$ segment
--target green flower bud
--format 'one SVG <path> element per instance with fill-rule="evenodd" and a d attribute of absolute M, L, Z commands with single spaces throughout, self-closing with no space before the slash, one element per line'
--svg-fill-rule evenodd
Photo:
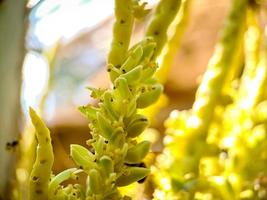
<path fill-rule="evenodd" d="M 49 194 L 49 198 L 53 198 L 53 197 L 55 194 L 56 190 L 57 190 L 59 185 L 63 182 L 71 178 L 72 177 L 74 172 L 78 170 L 77 168 L 69 168 L 71 169 L 67 169 L 63 171 L 51 179 L 50 183 L 49 184 L 49 190 L 48 188 Z"/>
<path fill-rule="evenodd" d="M 156 71 L 157 69 L 157 64 L 155 63 L 148 63 L 147 67 L 144 69 L 143 70 L 142 74 L 141 81 L 144 81 L 152 77 Z"/>
<path fill-rule="evenodd" d="M 99 134 L 103 136 L 104 138 L 109 139 L 110 139 L 110 138 L 112 134 L 114 129 L 113 126 L 112 126 L 110 121 L 99 112 L 97 112 L 97 122 L 99 130 Z"/>
<path fill-rule="evenodd" d="M 126 143 L 124 143 L 122 149 L 121 153 L 122 151 L 122 159 L 126 159 L 125 158 L 127 154 L 128 148 L 128 144 Z"/>
<path fill-rule="evenodd" d="M 111 137 L 110 139 L 110 143 L 114 145 L 114 146 L 121 147 L 125 142 L 125 137 L 123 128 L 119 127 L 118 127 L 114 132 Z"/>
<path fill-rule="evenodd" d="M 71 194 L 71 198 L 69 199 L 78 200 L 84 200 L 85 198 L 85 191 L 83 187 L 79 184 L 74 184 L 73 187 Z"/>
<path fill-rule="evenodd" d="M 142 71 L 143 67 L 140 65 L 138 66 L 126 73 L 120 76 L 126 79 L 128 84 L 131 85 L 133 85 L 139 82 L 142 75 Z"/>
<path fill-rule="evenodd" d="M 163 88 L 161 84 L 156 84 L 148 91 L 143 92 L 145 93 L 141 93 L 137 100 L 137 108 L 144 108 L 149 106 L 156 102 L 160 96 L 163 90 Z"/>
<path fill-rule="evenodd" d="M 120 77 L 115 80 L 115 96 L 119 98 L 121 101 L 124 100 L 132 98 L 132 94 L 128 86 L 128 84 L 126 79 L 122 77 Z"/>
<path fill-rule="evenodd" d="M 141 57 L 142 59 L 143 51 L 141 45 L 138 45 L 129 55 L 128 57 L 121 67 L 120 70 L 123 73 L 128 72 L 138 65 L 138 62 L 139 64 Z"/>
<path fill-rule="evenodd" d="M 93 105 L 88 105 L 86 106 L 81 106 L 78 108 L 80 112 L 86 116 L 89 120 L 95 120 L 96 118 L 96 114 L 98 110 L 98 109 L 92 106 Z"/>
<path fill-rule="evenodd" d="M 142 61 L 145 62 L 149 62 L 153 56 L 155 52 L 156 47 L 156 43 L 152 40 L 150 40 L 143 48 L 143 52 Z"/>
<path fill-rule="evenodd" d="M 114 100 L 114 99 L 111 92 L 110 91 L 106 91 L 103 96 L 104 103 L 103 106 L 104 106 L 106 111 L 110 116 L 111 117 L 116 120 L 117 120 L 119 116 L 118 114 L 118 110 L 115 105 Z"/>
<path fill-rule="evenodd" d="M 127 136 L 130 137 L 136 137 L 142 133 L 149 125 L 149 121 L 147 117 L 143 115 L 137 114 L 135 115 L 134 115 L 132 120 L 129 124 L 126 129 L 127 133 Z"/>
<path fill-rule="evenodd" d="M 99 161 L 99 164 L 103 171 L 107 178 L 112 172 L 113 174 L 114 168 L 113 162 L 112 160 L 109 156 L 105 155 L 101 157 Z"/>
<path fill-rule="evenodd" d="M 107 70 L 109 73 L 111 81 L 114 82 L 115 79 L 121 75 L 121 74 L 120 70 L 115 67 L 111 64 L 108 64 L 107 66 Z"/>
<path fill-rule="evenodd" d="M 72 144 L 70 147 L 70 154 L 72 158 L 76 164 L 82 167 L 82 168 L 87 170 L 92 168 L 96 166 L 95 165 L 94 161 L 95 157 L 89 150 L 84 147 L 80 145 Z"/>
<path fill-rule="evenodd" d="M 131 163 L 129 164 L 135 163 L 139 163 L 147 154 L 149 152 L 150 146 L 151 143 L 148 141 L 144 141 L 129 149 L 128 150 L 128 151 L 125 159 L 126 163 Z"/>
<path fill-rule="evenodd" d="M 95 194 L 97 194 L 101 193 L 101 186 L 100 181 L 101 183 L 101 177 L 99 173 L 96 169 L 91 169 L 89 173 L 89 183 L 90 191 Z"/>
<path fill-rule="evenodd" d="M 119 177 L 116 181 L 116 185 L 119 187 L 124 186 L 126 186 L 132 183 L 140 180 L 147 176 L 150 172 L 150 170 L 146 168 L 138 167 L 129 167 L 125 170 L 127 171 Z"/>
<path fill-rule="evenodd" d="M 136 114 L 136 100 L 137 99 L 134 98 L 130 99 L 130 101 L 127 105 L 127 111 L 125 115 L 126 118 L 130 118 L 132 115 Z"/>
<path fill-rule="evenodd" d="M 91 91 L 91 95 L 90 96 L 95 99 L 100 100 L 102 96 L 107 89 L 98 88 L 88 87 L 86 88 Z"/>
<path fill-rule="evenodd" d="M 103 137 L 99 137 L 96 142 L 91 145 L 94 147 L 96 156 L 98 156 L 98 157 L 102 155 L 103 155 L 104 151 L 105 139 Z"/>

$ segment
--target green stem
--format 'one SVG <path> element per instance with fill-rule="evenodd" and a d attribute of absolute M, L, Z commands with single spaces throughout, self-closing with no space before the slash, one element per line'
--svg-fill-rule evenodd
<path fill-rule="evenodd" d="M 35 111 L 31 108 L 30 109 L 30 114 L 32 122 L 35 127 L 36 131 L 36 135 L 38 143 L 36 155 L 36 159 L 30 176 L 29 189 L 29 200 L 47 200 L 48 198 L 48 186 L 52 172 L 52 167 L 54 159 L 53 151 L 51 142 L 50 133 L 50 132 L 43 121 L 39 118 Z"/>
<path fill-rule="evenodd" d="M 174 18 L 178 12 L 181 4 L 181 0 L 161 0 L 157 6 L 156 9 L 154 16 L 147 29 L 146 36 L 151 37 L 152 37 L 157 44 L 156 50 L 154 56 L 156 57 L 160 54 L 163 47 L 167 39 L 167 31 L 169 26 Z"/>
<path fill-rule="evenodd" d="M 109 63 L 118 68 L 121 66 L 126 56 L 126 54 L 128 50 L 131 36 L 134 22 L 133 5 L 133 0 L 115 0 L 115 15 L 116 19 L 115 23 L 113 27 L 113 38 L 110 51 L 108 57 L 108 63 Z"/>
<path fill-rule="evenodd" d="M 225 25 L 221 33 L 220 42 L 215 46 L 215 51 L 208 65 L 207 71 L 204 75 L 201 84 L 198 89 L 196 95 L 196 99 L 192 109 L 192 115 L 188 121 L 188 126 L 191 131 L 192 135 L 197 135 L 205 138 L 207 134 L 210 122 L 212 119 L 214 114 L 214 110 L 221 95 L 222 89 L 230 73 L 231 69 L 235 56 L 235 51 L 238 47 L 239 37 L 243 37 L 242 32 L 243 29 L 241 28 L 245 22 L 247 0 L 234 0 L 232 4 L 231 10 Z"/>
<path fill-rule="evenodd" d="M 241 78 L 240 83 L 239 91 L 237 95 L 236 102 L 241 109 L 251 109 L 256 103 L 256 96 L 258 92 L 257 87 L 263 83 L 259 82 L 253 78 L 255 78 L 260 75 L 260 68 L 259 64 L 260 51 L 260 47 L 262 36 L 260 28 L 256 18 L 256 12 L 250 9 L 248 11 L 248 28 L 246 33 L 245 42 L 245 66 L 244 71 Z M 261 54 L 264 54 L 264 51 L 262 50 Z M 261 62 L 263 62 L 263 58 L 261 58 Z M 250 86 L 254 86 L 253 88 Z"/>
<path fill-rule="evenodd" d="M 159 82 L 163 84 L 165 83 L 168 76 L 168 74 L 173 63 L 175 55 L 176 55 L 178 49 L 182 38 L 185 31 L 186 25 L 188 24 L 189 14 L 190 10 L 191 0 L 183 0 L 182 3 L 181 7 L 178 13 L 170 26 L 169 31 L 168 29 L 169 34 L 169 38 L 167 42 L 167 44 L 165 44 L 161 54 L 159 58 L 159 68 L 157 72 L 156 73 L 156 77 L 158 78 Z"/>

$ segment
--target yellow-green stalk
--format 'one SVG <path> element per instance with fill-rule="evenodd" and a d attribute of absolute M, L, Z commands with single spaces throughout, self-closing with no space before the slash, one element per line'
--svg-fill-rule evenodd
<path fill-rule="evenodd" d="M 120 66 L 123 62 L 127 53 L 130 41 L 134 21 L 133 10 L 133 0 L 116 0 L 115 3 L 115 15 L 116 19 L 115 23 L 113 27 L 113 38 L 110 51 L 108 57 L 108 63 L 112 63 L 115 67 Z"/>
<path fill-rule="evenodd" d="M 191 1 L 192 0 L 183 0 L 180 8 L 179 11 L 175 17 L 168 30 L 168 38 L 166 43 L 163 48 L 161 55 L 159 57 L 159 68 L 157 72 L 156 73 L 156 77 L 158 78 L 159 82 L 163 84 L 165 83 L 169 73 L 171 67 L 174 61 L 175 56 L 180 45 L 181 40 L 183 36 L 186 26 L 188 22 L 190 9 Z"/>
<path fill-rule="evenodd" d="M 47 200 L 48 198 L 48 186 L 52 172 L 52 167 L 54 159 L 53 151 L 51 143 L 50 132 L 43 121 L 39 118 L 35 111 L 31 108 L 30 109 L 30 116 L 33 124 L 36 130 L 36 136 L 38 144 L 37 147 L 36 155 L 36 159 L 32 169 L 30 177 L 29 190 L 29 200 Z"/>
<path fill-rule="evenodd" d="M 158 56 L 160 54 L 163 47 L 167 39 L 167 31 L 169 26 L 176 15 L 180 7 L 181 1 L 182 0 L 161 0 L 157 6 L 153 17 L 147 29 L 146 36 L 148 37 L 152 37 L 156 43 L 157 45 L 156 49 L 155 54 L 154 56 Z"/>
<path fill-rule="evenodd" d="M 180 6 L 177 4 L 178 8 L 176 13 L 172 20 L 167 22 L 166 27 L 160 29 L 164 33 L 160 36 L 164 35 L 163 38 L 157 38 L 158 42 L 165 41 L 165 44 L 163 45 L 161 53 L 157 53 L 157 59 L 159 63 L 159 68 L 156 72 L 156 77 L 161 84 L 163 84 L 167 81 L 169 71 L 173 62 L 174 57 L 176 53 L 183 35 L 188 19 L 190 4 L 190 0 L 183 0 Z M 160 110 L 165 107 L 168 103 L 168 99 L 166 95 L 162 94 L 157 102 L 157 103 L 146 109 L 141 112 L 145 115 L 150 119 L 152 125 L 156 125 L 157 121 L 155 117 Z M 152 28 L 152 27 L 156 27 L 160 26 L 160 20 L 156 20 L 157 18 L 155 17 L 148 29 L 147 35 L 149 31 L 152 37 L 156 37 L 151 34 Z M 157 17 L 162 18 L 166 17 L 163 13 Z M 155 10 L 160 10 L 161 3 Z M 165 34 L 167 38 L 164 40 Z M 174 13 L 170 14 L 173 15 Z"/>
<path fill-rule="evenodd" d="M 188 126 L 193 135 L 197 135 L 201 137 L 206 137 L 209 126 L 209 123 L 212 119 L 216 105 L 220 97 L 222 89 L 231 69 L 233 61 L 235 57 L 235 53 L 233 53 L 238 46 L 239 37 L 244 37 L 239 33 L 242 31 L 242 27 L 245 22 L 246 12 L 247 0 L 234 0 L 232 3 L 232 7 L 230 13 L 222 31 L 220 37 L 219 43 L 216 45 L 214 54 L 210 60 L 208 66 L 207 71 L 204 75 L 201 83 L 197 91 L 196 95 L 196 99 L 193 105 L 192 111 L 192 115 L 188 122 Z"/>

